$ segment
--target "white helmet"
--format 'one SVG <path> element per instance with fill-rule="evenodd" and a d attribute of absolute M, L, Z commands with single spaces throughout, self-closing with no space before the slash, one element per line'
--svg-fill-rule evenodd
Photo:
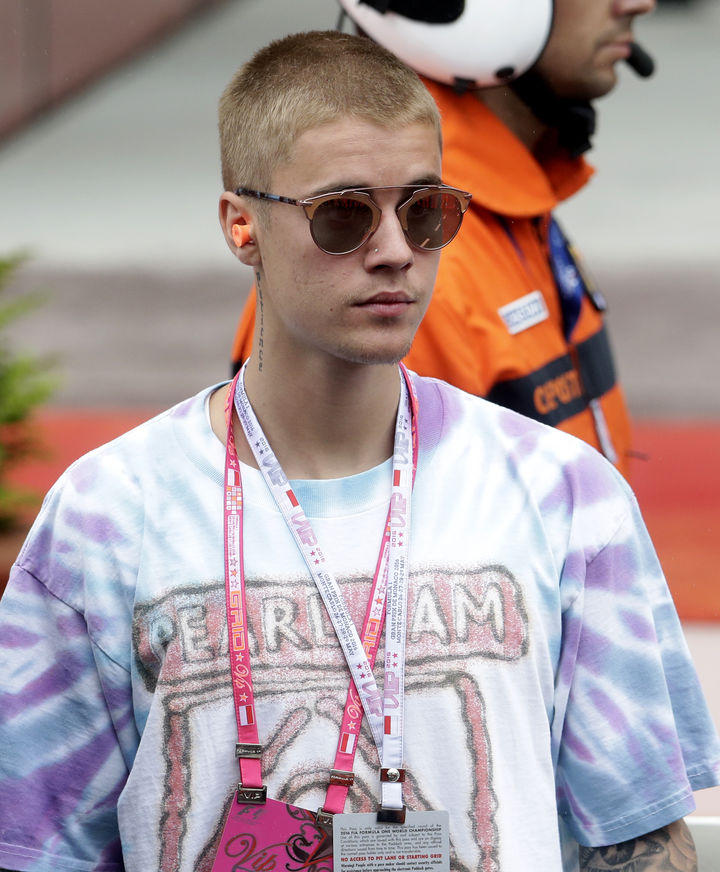
<path fill-rule="evenodd" d="M 339 0 L 340 4 L 357 26 L 419 73 L 437 81 L 466 88 L 489 87 L 505 83 L 519 76 L 534 64 L 543 50 L 551 30 L 553 15 L 553 0 Z"/>

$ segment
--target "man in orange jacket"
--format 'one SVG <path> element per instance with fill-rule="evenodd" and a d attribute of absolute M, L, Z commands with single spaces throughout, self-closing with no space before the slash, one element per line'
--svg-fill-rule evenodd
<path fill-rule="evenodd" d="M 468 0 L 464 3 L 429 0 L 339 0 L 356 25 L 426 77 L 426 83 L 441 110 L 444 137 L 443 178 L 449 184 L 474 194 L 460 238 L 443 255 L 432 302 L 405 363 L 420 374 L 435 376 L 586 440 L 627 474 L 630 439 L 628 412 L 616 375 L 604 321 L 605 302 L 581 268 L 575 252 L 552 215 L 553 208 L 584 186 L 594 170 L 582 159 L 594 128 L 593 100 L 609 92 L 616 83 L 616 63 L 625 59 L 642 75 L 650 74 L 652 63 L 632 41 L 632 20 L 654 8 L 655 0 L 485 0 Z M 234 366 L 249 356 L 256 303 L 252 294 L 243 313 L 233 349 Z"/>

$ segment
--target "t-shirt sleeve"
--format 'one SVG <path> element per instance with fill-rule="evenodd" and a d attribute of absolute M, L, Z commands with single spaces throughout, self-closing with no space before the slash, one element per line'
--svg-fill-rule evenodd
<path fill-rule="evenodd" d="M 0 868 L 38 872 L 53 870 L 122 870 L 122 862 L 117 821 L 117 799 L 127 777 L 129 763 L 117 735 L 128 729 L 132 713 L 129 674 L 91 641 L 84 615 L 53 594 L 29 571 L 15 566 L 0 605 L 0 674 L 3 678 L 0 696 Z"/>
<path fill-rule="evenodd" d="M 720 781 L 720 747 L 665 579 L 632 493 L 622 484 L 626 494 L 626 510 L 620 513 L 611 537 L 595 553 L 583 554 L 580 548 L 570 552 L 562 573 L 578 591 L 563 616 L 563 639 L 556 685 L 553 733 L 557 765 L 558 811 L 579 843 L 592 846 L 618 843 L 669 824 L 695 809 L 691 791 L 714 785 Z"/>

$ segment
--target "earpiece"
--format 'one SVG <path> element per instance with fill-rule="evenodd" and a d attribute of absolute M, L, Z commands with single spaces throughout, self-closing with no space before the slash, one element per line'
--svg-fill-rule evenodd
<path fill-rule="evenodd" d="M 232 225 L 232 237 L 237 247 L 241 248 L 254 241 L 251 237 L 249 228 L 245 225 L 236 224 Z"/>

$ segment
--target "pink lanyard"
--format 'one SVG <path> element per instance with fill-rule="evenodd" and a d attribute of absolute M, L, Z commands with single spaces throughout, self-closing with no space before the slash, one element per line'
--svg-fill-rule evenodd
<path fill-rule="evenodd" d="M 232 427 L 232 402 L 260 469 L 319 590 L 335 628 L 352 675 L 345 704 L 337 750 L 324 805 L 318 812 L 318 818 L 327 822 L 330 815 L 342 812 L 353 777 L 353 764 L 364 707 L 381 760 L 382 812 L 391 820 L 400 820 L 405 810 L 402 803 L 405 642 L 411 493 L 417 465 L 417 400 L 408 373 L 401 364 L 401 399 L 396 423 L 391 500 L 361 635 L 358 635 L 335 580 L 326 563 L 315 534 L 258 423 L 243 387 L 244 367 L 232 382 L 226 406 L 227 436 L 224 517 L 226 598 L 232 684 L 239 740 L 236 748 L 241 778 L 237 799 L 246 802 L 263 802 L 267 793 L 262 785 L 261 758 L 248 644 L 242 532 L 243 507 L 240 469 Z M 385 645 L 385 682 L 381 698 L 372 671 L 379 645 L 387 601 L 388 620 Z"/>

